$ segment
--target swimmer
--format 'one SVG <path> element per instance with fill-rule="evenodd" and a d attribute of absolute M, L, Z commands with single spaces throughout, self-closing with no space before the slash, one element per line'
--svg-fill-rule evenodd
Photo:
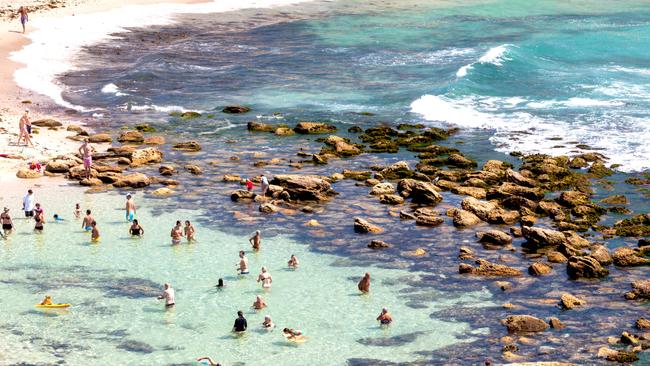
<path fill-rule="evenodd" d="M 140 237 L 144 235 L 144 230 L 139 224 L 137 219 L 134 219 L 129 229 L 129 232 L 131 236 L 135 236 Z"/>
<path fill-rule="evenodd" d="M 60 218 L 58 214 L 54 214 L 53 217 L 53 218 L 55 222 L 60 222 L 65 220 L 61 218 Z"/>
<path fill-rule="evenodd" d="M 253 250 L 257 251 L 258 250 L 260 249 L 261 245 L 261 233 L 258 229 L 253 236 L 249 238 L 249 242 L 251 243 Z"/>
<path fill-rule="evenodd" d="M 172 228 L 170 236 L 171 236 L 172 241 L 172 245 L 177 245 L 181 243 L 182 236 L 183 238 L 181 221 L 177 221 L 175 226 Z"/>
<path fill-rule="evenodd" d="M 386 307 L 384 307 L 381 312 L 379 316 L 375 319 L 380 322 L 381 325 L 386 325 L 390 324 L 393 320 L 391 315 Z"/>
<path fill-rule="evenodd" d="M 136 206 L 134 201 L 132 198 L 131 194 L 127 194 L 126 199 L 125 209 L 126 213 L 126 220 L 130 222 L 133 221 L 136 213 Z"/>
<path fill-rule="evenodd" d="M 257 294 L 256 299 L 253 304 L 253 308 L 257 310 L 260 310 L 266 307 L 268 307 L 267 306 L 263 298 L 259 295 L 258 296 Z"/>
<path fill-rule="evenodd" d="M 232 331 L 234 332 L 241 333 L 246 331 L 247 329 L 247 322 L 243 315 L 243 313 L 240 309 L 237 314 L 238 314 L 238 318 L 235 320 Z"/>
<path fill-rule="evenodd" d="M 293 341 L 301 341 L 306 340 L 306 338 L 302 333 L 301 331 L 290 328 L 284 328 L 283 330 L 283 334 L 288 340 Z"/>
<path fill-rule="evenodd" d="M 218 282 L 216 286 L 219 289 L 221 289 L 225 287 L 224 281 L 223 278 L 220 278 L 219 277 Z"/>
<path fill-rule="evenodd" d="M 298 260 L 294 254 L 292 254 L 288 263 L 289 268 L 297 268 L 299 264 Z"/>
<path fill-rule="evenodd" d="M 249 274 L 250 273 L 248 267 L 248 259 L 245 255 L 245 251 L 240 251 L 239 253 L 239 257 L 240 259 L 239 264 L 237 268 L 241 275 Z"/>
<path fill-rule="evenodd" d="M 13 230 L 13 224 L 12 219 L 9 213 L 9 208 L 5 207 L 2 214 L 0 214 L 0 220 L 4 234 L 7 235 Z"/>
<path fill-rule="evenodd" d="M 208 362 L 208 366 L 221 366 L 221 364 L 217 362 L 214 362 L 210 357 L 206 356 L 198 357 L 196 361 L 198 362 L 205 363 L 202 361 Z"/>
<path fill-rule="evenodd" d="M 91 213 L 91 210 L 87 209 L 89 210 L 86 210 L 86 215 L 83 220 L 82 223 L 82 229 L 84 229 L 86 231 L 92 231 L 92 222 L 94 222 L 95 221 Z"/>
<path fill-rule="evenodd" d="M 266 315 L 262 324 L 263 328 L 269 329 L 275 327 L 275 325 L 272 321 L 271 316 L 267 315 Z"/>
<path fill-rule="evenodd" d="M 159 300 L 165 299 L 165 306 L 167 307 L 171 307 L 175 305 L 175 291 L 170 284 L 166 283 L 164 285 L 164 289 L 163 293 L 159 296 L 158 297 Z"/>
<path fill-rule="evenodd" d="M 44 299 L 40 304 L 41 305 L 51 305 L 52 303 L 51 297 L 50 295 L 46 295 Z"/>
<path fill-rule="evenodd" d="M 186 236 L 188 242 L 196 241 L 194 236 L 195 234 L 195 229 L 193 225 L 191 224 L 189 220 L 186 220 L 185 223 L 184 231 L 184 235 Z"/>
<path fill-rule="evenodd" d="M 75 204 L 75 208 L 73 212 L 75 218 L 77 218 L 77 219 L 81 217 L 81 210 L 80 205 L 81 204 L 77 203 Z"/>
<path fill-rule="evenodd" d="M 91 239 L 94 243 L 95 242 L 99 241 L 100 237 L 100 233 L 97 227 L 97 225 L 96 221 L 93 221 L 91 224 L 92 229 L 91 232 Z"/>
<path fill-rule="evenodd" d="M 269 272 L 268 274 L 267 268 L 263 266 L 261 269 L 261 273 L 259 275 L 257 279 L 257 282 L 262 282 L 262 287 L 266 289 L 270 288 L 271 286 L 272 281 L 272 277 Z"/>
<path fill-rule="evenodd" d="M 365 273 L 364 277 L 359 281 L 358 286 L 359 291 L 363 292 L 364 293 L 368 293 L 370 289 L 370 275 L 369 273 Z"/>
<path fill-rule="evenodd" d="M 44 224 L 43 223 L 40 219 L 39 217 L 35 217 L 35 225 L 34 230 L 38 232 L 42 232 L 44 228 Z"/>

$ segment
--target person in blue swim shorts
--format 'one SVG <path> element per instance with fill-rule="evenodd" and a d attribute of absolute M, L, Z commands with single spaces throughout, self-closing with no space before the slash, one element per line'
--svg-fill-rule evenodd
<path fill-rule="evenodd" d="M 126 203 L 125 207 L 126 213 L 126 220 L 130 222 L 132 222 L 135 217 L 136 210 L 136 206 L 131 194 L 126 195 Z"/>
<path fill-rule="evenodd" d="M 83 220 L 82 223 L 82 229 L 84 229 L 86 231 L 91 231 L 93 230 L 92 223 L 95 221 L 91 213 L 91 210 L 87 209 L 89 210 L 86 210 L 86 215 Z"/>

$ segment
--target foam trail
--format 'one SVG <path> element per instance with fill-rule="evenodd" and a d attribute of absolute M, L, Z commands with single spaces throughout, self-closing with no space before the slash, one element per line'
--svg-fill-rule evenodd
<path fill-rule="evenodd" d="M 459 78 L 466 76 L 469 71 L 474 68 L 475 64 L 492 64 L 497 66 L 501 66 L 504 61 L 510 60 L 506 55 L 508 48 L 514 46 L 510 44 L 504 44 L 489 49 L 486 53 L 481 56 L 478 61 L 461 67 L 457 71 L 456 76 Z"/>
<path fill-rule="evenodd" d="M 150 5 L 130 5 L 104 12 L 62 17 L 52 17 L 36 18 L 29 23 L 38 29 L 27 34 L 32 42 L 20 50 L 11 53 L 10 59 L 25 65 L 14 73 L 14 79 L 19 87 L 33 91 L 48 97 L 61 106 L 85 112 L 90 111 L 82 106 L 73 105 L 62 97 L 63 87 L 55 81 L 57 76 L 75 69 L 71 62 L 75 56 L 83 47 L 111 39 L 113 33 L 126 32 L 128 27 L 144 27 L 158 25 L 165 25 L 173 23 L 173 15 L 181 13 L 215 13 L 231 11 L 247 8 L 264 8 L 302 3 L 310 0 L 248 0 L 228 1 L 221 0 L 207 3 L 191 4 L 176 4 L 170 3 Z"/>

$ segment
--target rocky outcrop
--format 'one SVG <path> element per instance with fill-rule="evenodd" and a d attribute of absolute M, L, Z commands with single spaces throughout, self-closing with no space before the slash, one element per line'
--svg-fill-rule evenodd
<path fill-rule="evenodd" d="M 545 330 L 548 328 L 548 324 L 544 320 L 528 315 L 512 315 L 501 321 L 502 325 L 506 326 L 510 333 L 531 332 L 540 332 Z"/>
<path fill-rule="evenodd" d="M 16 175 L 18 178 L 25 179 L 34 179 L 39 178 L 42 176 L 41 172 L 37 170 L 33 170 L 26 168 L 21 168 L 17 171 Z"/>
<path fill-rule="evenodd" d="M 144 138 L 143 134 L 139 131 L 123 131 L 118 138 L 118 141 L 122 143 L 127 143 L 140 144 L 144 142 Z"/>
<path fill-rule="evenodd" d="M 37 120 L 30 123 L 34 126 L 48 128 L 55 128 L 62 127 L 62 123 L 53 119 L 40 119 L 42 120 Z"/>
<path fill-rule="evenodd" d="M 462 195 L 467 195 L 478 199 L 482 199 L 486 198 L 487 193 L 485 189 L 484 188 L 465 186 L 455 186 L 451 188 L 451 192 L 455 194 Z"/>
<path fill-rule="evenodd" d="M 370 192 L 371 195 L 377 195 L 392 194 L 396 192 L 396 190 L 393 184 L 389 183 L 385 182 L 387 183 L 379 183 L 373 186 Z"/>
<path fill-rule="evenodd" d="M 362 233 L 371 233 L 375 234 L 383 232 L 384 230 L 380 227 L 371 223 L 364 219 L 358 217 L 354 219 L 354 228 L 355 232 Z"/>
<path fill-rule="evenodd" d="M 618 247 L 614 252 L 612 256 L 613 262 L 615 265 L 623 267 L 634 266 L 650 265 L 650 259 L 643 258 L 638 252 L 632 249 L 625 247 Z"/>
<path fill-rule="evenodd" d="M 325 144 L 329 146 L 328 148 L 321 151 L 321 154 L 330 153 L 340 157 L 348 157 L 358 155 L 362 152 L 362 148 L 360 146 L 352 144 L 349 140 L 336 136 L 331 135 L 325 140 Z"/>
<path fill-rule="evenodd" d="M 526 226 L 522 226 L 522 233 L 524 237 L 530 243 L 536 246 L 542 247 L 549 246 L 557 246 L 561 244 L 566 242 L 566 238 L 563 233 L 555 230 Z"/>
<path fill-rule="evenodd" d="M 336 131 L 336 127 L 325 123 L 315 122 L 299 122 L 294 129 L 295 132 L 301 134 L 319 134 L 332 133 Z"/>
<path fill-rule="evenodd" d="M 397 195 L 393 194 L 384 194 L 379 197 L 380 203 L 385 204 L 392 205 L 396 205 L 403 204 L 405 200 L 402 196 Z"/>
<path fill-rule="evenodd" d="M 161 151 L 151 147 L 147 148 L 133 151 L 130 157 L 132 166 L 138 166 L 148 164 L 153 164 L 162 162 L 164 154 Z"/>
<path fill-rule="evenodd" d="M 488 217 L 490 213 L 495 211 L 498 209 L 498 205 L 492 202 L 484 201 L 471 197 L 466 197 L 461 203 L 461 207 L 465 210 L 471 212 L 484 221 L 488 221 Z"/>
<path fill-rule="evenodd" d="M 580 299 L 568 293 L 561 294 L 560 305 L 563 309 L 569 310 L 582 306 L 586 304 L 586 300 Z"/>
<path fill-rule="evenodd" d="M 565 325 L 559 318 L 555 317 L 550 317 L 548 322 L 551 328 L 556 329 L 562 329 L 566 327 Z"/>
<path fill-rule="evenodd" d="M 416 224 L 422 226 L 436 226 L 441 224 L 445 221 L 437 215 L 439 215 L 437 211 L 427 208 L 420 208 L 415 210 L 413 214 L 415 218 Z"/>
<path fill-rule="evenodd" d="M 188 141 L 186 142 L 180 142 L 173 145 L 173 149 L 176 150 L 192 152 L 196 152 L 201 150 L 202 149 L 199 143 L 195 141 Z"/>
<path fill-rule="evenodd" d="M 650 319 L 649 319 L 642 317 L 638 319 L 637 319 L 635 323 L 635 327 L 638 329 L 650 329 Z"/>
<path fill-rule="evenodd" d="M 223 108 L 222 111 L 223 113 L 232 114 L 242 114 L 251 111 L 251 108 L 246 106 L 238 105 L 231 105 Z"/>
<path fill-rule="evenodd" d="M 552 251 L 547 254 L 547 258 L 548 262 L 553 263 L 565 263 L 568 261 L 567 257 L 563 254 L 559 252 L 555 251 Z"/>
<path fill-rule="evenodd" d="M 512 237 L 508 233 L 498 230 L 491 230 L 487 231 L 480 231 L 476 233 L 476 236 L 480 242 L 487 243 L 502 245 L 507 245 L 512 243 Z"/>
<path fill-rule="evenodd" d="M 300 201 L 323 201 L 328 200 L 332 197 L 337 194 L 331 187 L 330 183 L 324 177 L 305 175 L 276 175 L 270 183 L 281 187 L 288 193 L 290 199 Z"/>
<path fill-rule="evenodd" d="M 506 182 L 497 188 L 489 191 L 487 197 L 491 199 L 499 199 L 506 198 L 512 196 L 519 196 L 534 201 L 539 201 L 544 198 L 544 193 L 541 189 L 537 188 L 531 188 L 522 186 L 507 182 Z"/>
<path fill-rule="evenodd" d="M 532 188 L 537 185 L 535 180 L 525 177 L 521 174 L 511 169 L 507 169 L 504 177 L 507 182 L 510 182 L 520 186 L 528 187 Z"/>
<path fill-rule="evenodd" d="M 99 134 L 94 134 L 88 137 L 88 141 L 91 143 L 108 143 L 112 142 L 112 138 L 109 134 L 103 133 L 97 133 Z"/>
<path fill-rule="evenodd" d="M 552 271 L 552 267 L 549 265 L 542 262 L 534 262 L 528 269 L 529 274 L 533 276 L 541 276 L 550 274 Z"/>
<path fill-rule="evenodd" d="M 69 169 L 81 163 L 80 159 L 56 159 L 48 162 L 45 167 L 45 171 L 56 173 L 68 173 Z"/>
<path fill-rule="evenodd" d="M 231 193 L 231 200 L 235 202 L 237 202 L 245 200 L 250 201 L 254 200 L 256 194 L 247 190 L 236 190 Z"/>
<path fill-rule="evenodd" d="M 103 184 L 102 180 L 101 180 L 97 178 L 91 178 L 93 177 L 89 178 L 85 178 L 83 179 L 78 183 L 82 186 L 98 186 Z"/>
<path fill-rule="evenodd" d="M 607 347 L 602 347 L 598 349 L 597 356 L 606 360 L 616 362 L 623 364 L 629 364 L 638 360 L 639 358 L 636 352 L 632 352 L 623 350 L 614 350 Z"/>
<path fill-rule="evenodd" d="M 459 227 L 468 227 L 476 225 L 480 223 L 481 219 L 472 212 L 461 209 L 456 208 L 452 208 L 446 211 L 447 216 L 452 217 L 454 226 Z"/>
<path fill-rule="evenodd" d="M 610 272 L 605 268 L 594 258 L 587 256 L 574 256 L 569 259 L 567 266 L 567 273 L 571 279 L 586 278 L 601 278 L 606 277 Z"/>
<path fill-rule="evenodd" d="M 259 211 L 263 213 L 274 213 L 279 211 L 281 209 L 275 205 L 271 203 L 265 202 L 266 203 L 262 203 L 259 207 Z"/>
<path fill-rule="evenodd" d="M 650 299 L 650 278 L 645 280 L 639 280 L 632 282 L 631 287 L 632 285 L 632 291 L 626 293 L 625 298 L 629 300 L 640 300 L 638 299 L 646 300 Z"/>
<path fill-rule="evenodd" d="M 464 274 L 468 274 L 480 276 L 509 277 L 514 277 L 522 275 L 521 271 L 518 270 L 509 266 L 492 263 L 482 259 L 479 259 L 475 262 L 476 266 L 472 266 L 468 264 L 462 263 L 459 266 L 459 273 Z"/>
<path fill-rule="evenodd" d="M 593 245 L 590 249 L 590 253 L 589 255 L 597 260 L 601 265 L 605 266 L 609 265 L 613 263 L 613 260 L 607 248 L 602 245 Z"/>
<path fill-rule="evenodd" d="M 639 214 L 630 218 L 620 221 L 614 224 L 616 235 L 621 236 L 650 236 L 650 213 L 646 213 L 644 214 Z"/>
<path fill-rule="evenodd" d="M 399 161 L 381 170 L 380 173 L 384 179 L 402 179 L 411 177 L 414 173 L 410 168 L 406 161 Z"/>
<path fill-rule="evenodd" d="M 368 171 L 358 171 L 354 170 L 344 169 L 342 173 L 344 177 L 344 178 L 361 181 L 365 181 L 371 178 L 372 172 Z"/>
<path fill-rule="evenodd" d="M 125 187 L 134 188 L 142 188 L 150 185 L 151 183 L 150 179 L 145 175 L 141 173 L 133 173 L 131 174 L 122 176 L 120 179 L 113 183 L 113 186 L 117 188 L 127 188 Z"/>
<path fill-rule="evenodd" d="M 379 240 L 373 240 L 368 244 L 368 248 L 375 249 L 382 249 L 389 248 L 392 246 L 391 245 L 383 241 Z"/>
<path fill-rule="evenodd" d="M 566 191 L 560 194 L 560 196 L 555 200 L 560 204 L 567 207 L 573 207 L 590 203 L 589 195 L 585 193 L 577 191 Z"/>
<path fill-rule="evenodd" d="M 411 202 L 422 204 L 435 204 L 442 201 L 442 197 L 438 191 L 439 190 L 433 183 L 414 180 L 415 179 L 403 179 L 398 182 L 397 190 L 403 197 L 411 198 Z"/>
<path fill-rule="evenodd" d="M 294 133 L 296 132 L 292 129 L 288 127 L 279 127 L 274 130 L 274 134 L 277 136 L 288 136 L 296 134 Z"/>
<path fill-rule="evenodd" d="M 248 131 L 257 132 L 273 132 L 276 128 L 276 126 L 260 122 L 252 121 L 247 123 L 247 127 Z"/>

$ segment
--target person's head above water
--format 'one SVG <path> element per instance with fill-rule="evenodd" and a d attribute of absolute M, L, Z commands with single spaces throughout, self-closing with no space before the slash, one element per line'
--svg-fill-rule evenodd
<path fill-rule="evenodd" d="M 132 222 L 133 225 L 139 225 L 137 218 L 136 220 L 135 218 Z"/>
<path fill-rule="evenodd" d="M 217 287 L 224 287 L 224 282 L 223 278 L 219 278 L 218 280 Z"/>
<path fill-rule="evenodd" d="M 54 214 L 53 217 L 54 219 L 58 219 L 59 215 L 58 217 L 58 214 Z"/>
<path fill-rule="evenodd" d="M 92 221 L 91 226 L 94 227 L 97 225 L 96 221 Z"/>
<path fill-rule="evenodd" d="M 241 257 L 245 256 L 245 251 L 241 250 L 240 249 L 239 256 Z"/>

